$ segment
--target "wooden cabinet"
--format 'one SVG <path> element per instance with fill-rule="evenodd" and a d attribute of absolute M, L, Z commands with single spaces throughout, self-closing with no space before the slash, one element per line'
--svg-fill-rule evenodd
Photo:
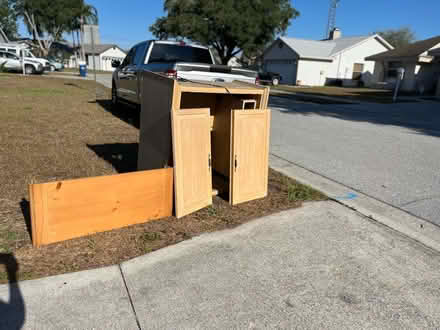
<path fill-rule="evenodd" d="M 174 167 L 174 189 L 175 213 L 178 218 L 212 204 L 212 196 L 218 193 L 233 205 L 267 196 L 268 186 L 268 165 L 270 122 L 270 111 L 267 107 L 270 88 L 240 82 L 222 83 L 181 82 L 148 72 L 143 72 L 141 77 L 142 99 L 138 169 L 143 170 L 167 167 Z"/>
<path fill-rule="evenodd" d="M 212 185 L 211 154 L 211 135 L 210 110 L 209 109 L 189 109 L 172 113 L 173 148 L 174 158 L 175 192 L 175 208 L 177 217 L 181 217 L 212 204 Z"/>
<path fill-rule="evenodd" d="M 262 110 L 235 110 L 231 111 L 231 125 L 232 137 L 230 158 L 231 162 L 230 171 L 230 202 L 232 205 L 264 197 L 267 195 L 268 179 L 268 159 L 269 143 L 270 121 L 270 111 L 266 109 Z"/>

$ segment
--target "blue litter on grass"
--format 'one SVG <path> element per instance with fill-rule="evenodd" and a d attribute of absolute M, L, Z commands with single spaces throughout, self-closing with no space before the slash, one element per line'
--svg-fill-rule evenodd
<path fill-rule="evenodd" d="M 344 196 L 340 197 L 335 197 L 335 199 L 340 200 L 352 200 L 358 197 L 358 195 L 354 193 L 348 193 Z"/>

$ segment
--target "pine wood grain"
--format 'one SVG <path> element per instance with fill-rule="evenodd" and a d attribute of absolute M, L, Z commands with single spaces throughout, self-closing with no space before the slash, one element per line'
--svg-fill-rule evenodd
<path fill-rule="evenodd" d="M 54 182 L 30 185 L 30 191 L 33 245 L 37 247 L 43 245 L 83 236 L 94 233 L 115 229 L 156 219 L 171 216 L 173 204 L 172 194 L 173 184 L 173 168 L 144 171 L 115 175 Z"/>

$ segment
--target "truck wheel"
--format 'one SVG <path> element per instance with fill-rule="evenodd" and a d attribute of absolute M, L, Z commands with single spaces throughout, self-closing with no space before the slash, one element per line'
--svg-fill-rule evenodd
<path fill-rule="evenodd" d="M 56 71 L 56 70 L 55 66 L 51 65 L 50 67 L 50 71 L 52 72 Z"/>
<path fill-rule="evenodd" d="M 27 75 L 34 74 L 35 72 L 35 68 L 31 65 L 25 65 L 25 74 L 29 74 Z"/>
<path fill-rule="evenodd" d="M 279 83 L 279 79 L 277 78 L 273 78 L 272 80 L 272 84 L 273 86 L 277 86 Z"/>

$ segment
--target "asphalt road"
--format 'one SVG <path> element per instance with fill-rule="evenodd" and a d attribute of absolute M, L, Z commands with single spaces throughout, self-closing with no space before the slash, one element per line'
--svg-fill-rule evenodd
<path fill-rule="evenodd" d="M 340 104 L 329 104 L 325 105 L 300 102 L 291 99 L 271 97 L 270 106 L 273 110 L 271 128 L 271 153 L 373 197 L 440 225 L 440 102 L 399 103 L 391 105 L 371 104 L 344 105 Z"/>

